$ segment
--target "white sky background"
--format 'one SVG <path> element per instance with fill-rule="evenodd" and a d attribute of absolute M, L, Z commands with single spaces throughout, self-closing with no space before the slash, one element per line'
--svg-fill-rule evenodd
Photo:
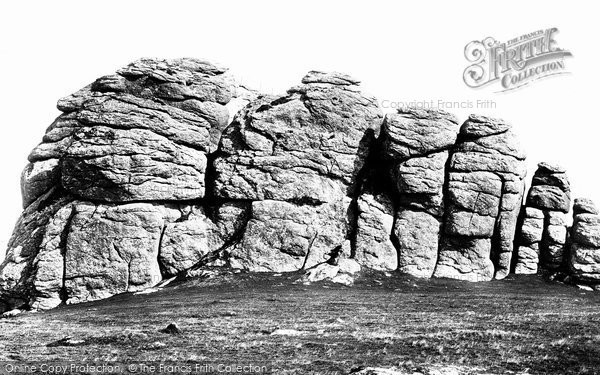
<path fill-rule="evenodd" d="M 495 100 L 496 109 L 449 109 L 462 121 L 472 112 L 503 118 L 511 122 L 528 154 L 529 180 L 538 161 L 555 161 L 567 168 L 574 196 L 588 196 L 600 204 L 599 180 L 596 163 L 600 154 L 596 101 L 600 85 L 597 19 L 595 3 L 546 1 L 460 2 L 438 1 L 383 2 L 370 0 L 363 3 L 314 1 L 213 1 L 209 3 L 186 1 L 105 1 L 92 2 L 72 1 L 5 1 L 0 6 L 0 104 L 2 128 L 0 143 L 2 210 L 0 214 L 0 259 L 21 209 L 19 177 L 29 151 L 40 142 L 46 128 L 59 113 L 55 106 L 57 100 L 140 57 L 198 57 L 222 63 L 247 85 L 265 92 L 279 93 L 296 84 L 308 70 L 339 70 L 363 81 L 363 89 L 383 101 L 439 101 Z M 462 82 L 462 73 L 468 64 L 463 54 L 466 43 L 490 36 L 505 41 L 536 30 L 556 27 L 561 31 L 555 36 L 559 47 L 570 50 L 575 57 L 565 61 L 572 74 L 545 79 L 513 92 L 495 94 L 493 89 L 473 90 Z"/>

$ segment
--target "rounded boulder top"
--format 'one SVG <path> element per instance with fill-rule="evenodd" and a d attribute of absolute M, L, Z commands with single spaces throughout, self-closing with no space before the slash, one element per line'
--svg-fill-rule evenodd
<path fill-rule="evenodd" d="M 458 124 L 458 120 L 455 115 L 443 110 L 436 108 L 422 108 L 408 107 L 399 108 L 396 112 L 399 114 L 406 114 L 410 115 L 415 118 L 433 120 L 444 120 L 452 122 L 450 123 Z"/>
<path fill-rule="evenodd" d="M 200 73 L 213 76 L 225 73 L 229 69 L 216 63 L 196 58 L 159 59 L 155 58 L 143 58 L 130 63 L 125 67 L 117 71 L 120 75 L 127 76 L 155 75 L 167 80 L 176 80 L 181 82 L 189 73 Z"/>
<path fill-rule="evenodd" d="M 360 81 L 346 74 L 335 72 L 310 71 L 303 77 L 301 82 L 304 84 L 319 83 L 348 86 L 353 85 L 360 85 Z"/>
<path fill-rule="evenodd" d="M 573 211 L 575 215 L 585 213 L 597 215 L 599 212 L 595 204 L 591 199 L 585 198 L 575 198 L 574 200 Z"/>
<path fill-rule="evenodd" d="M 550 174 L 559 173 L 566 173 L 566 169 L 559 165 L 554 163 L 544 162 L 540 162 L 538 165 L 538 171 L 543 172 L 552 173 Z"/>
<path fill-rule="evenodd" d="M 464 124 L 460 127 L 460 134 L 475 137 L 481 137 L 499 134 L 506 132 L 511 128 L 510 124 L 501 119 L 490 118 L 490 117 L 472 114 Z"/>

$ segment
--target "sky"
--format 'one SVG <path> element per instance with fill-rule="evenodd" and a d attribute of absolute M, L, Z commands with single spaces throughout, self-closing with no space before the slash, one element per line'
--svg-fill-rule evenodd
<path fill-rule="evenodd" d="M 57 100 L 141 57 L 199 57 L 228 66 L 241 83 L 267 93 L 283 93 L 310 70 L 336 71 L 350 74 L 361 81 L 363 90 L 377 97 L 383 107 L 402 102 L 458 102 L 444 107 L 463 121 L 472 113 L 500 117 L 511 123 L 528 155 L 529 180 L 539 161 L 557 162 L 567 169 L 574 197 L 588 197 L 600 203 L 599 180 L 596 163 L 600 154 L 596 108 L 600 76 L 598 72 L 598 33 L 595 28 L 597 16 L 593 2 L 523 1 L 486 2 L 380 1 L 226 1 L 103 1 L 13 1 L 0 4 L 0 108 L 3 133 L 0 140 L 2 210 L 0 214 L 0 259 L 21 210 L 20 175 L 30 151 L 40 142 L 45 130 L 59 113 L 55 106 Z M 491 88 L 472 89 L 463 82 L 463 72 L 469 64 L 464 55 L 465 45 L 491 36 L 503 42 L 537 30 L 558 27 L 557 46 L 572 52 L 573 57 L 564 61 L 569 73 L 537 81 L 520 89 L 501 93 Z M 461 103 L 471 102 L 475 108 L 461 108 Z M 488 105 L 477 108 L 477 100 Z"/>

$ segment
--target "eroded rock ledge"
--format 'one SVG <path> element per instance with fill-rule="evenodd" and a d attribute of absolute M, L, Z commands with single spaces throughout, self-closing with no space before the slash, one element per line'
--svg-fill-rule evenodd
<path fill-rule="evenodd" d="M 579 280 L 592 283 L 600 281 L 600 250 L 598 212 L 590 200 L 576 200 L 571 240 L 564 218 L 570 207 L 570 188 L 564 169 L 542 163 L 534 176 L 525 206 L 523 201 L 526 158 L 506 121 L 473 115 L 461 126 L 453 115 L 442 111 L 407 109 L 383 116 L 376 99 L 360 92 L 360 81 L 339 73 L 308 72 L 300 84 L 281 96 L 262 95 L 239 87 L 226 69 L 198 59 L 141 59 L 57 102 L 62 113 L 49 127 L 41 143 L 31 153 L 22 177 L 23 212 L 16 226 L 0 270 L 0 311 L 16 308 L 48 309 L 62 304 L 84 302 L 152 287 L 164 280 L 205 266 L 230 267 L 256 272 L 288 272 L 319 267 L 320 274 L 341 262 L 355 273 L 360 267 L 408 273 L 417 277 L 446 277 L 475 281 L 505 278 L 510 272 L 535 273 L 541 269 L 566 270 Z"/>

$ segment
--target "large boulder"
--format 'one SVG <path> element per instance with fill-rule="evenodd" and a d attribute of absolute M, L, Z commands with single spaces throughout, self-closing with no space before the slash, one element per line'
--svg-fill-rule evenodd
<path fill-rule="evenodd" d="M 365 96 L 358 91 L 358 81 L 341 74 L 312 72 L 302 79 L 303 84 L 290 89 L 286 95 L 280 97 L 264 96 L 255 100 L 241 112 L 223 135 L 218 157 L 215 161 L 214 195 L 221 199 L 274 200 L 317 203 L 334 202 L 344 195 L 352 194 L 356 186 L 357 176 L 365 163 L 371 141 L 381 124 L 382 116 L 375 99 Z"/>
<path fill-rule="evenodd" d="M 570 195 L 570 185 L 565 169 L 557 165 L 543 162 L 538 164 L 538 168 L 533 176 L 530 190 L 527 197 L 526 205 L 548 211 L 557 211 L 565 213 L 569 213 L 571 200 Z"/>
<path fill-rule="evenodd" d="M 600 284 L 600 216 L 598 216 L 598 210 L 592 201 L 588 199 L 575 199 L 574 208 L 573 225 L 571 230 L 569 256 L 568 259 L 569 270 L 577 280 L 594 284 Z"/>
<path fill-rule="evenodd" d="M 519 244 L 517 254 L 517 258 L 515 268 L 515 273 L 520 274 L 535 274 L 538 272 L 539 256 L 539 246 L 543 236 L 544 226 L 544 215 L 543 211 L 532 207 L 525 207 L 524 219 L 521 226 L 518 241 Z"/>
<path fill-rule="evenodd" d="M 180 216 L 178 209 L 152 205 L 147 203 L 135 203 L 120 205 L 107 205 L 85 202 L 76 202 L 74 206 L 66 240 L 64 280 L 67 303 L 74 303 L 104 298 L 126 291 L 136 291 L 156 285 L 162 280 L 158 258 L 162 231 L 168 221 L 174 221 Z"/>
<path fill-rule="evenodd" d="M 358 197 L 358 216 L 356 224 L 355 251 L 355 259 L 360 263 L 372 269 L 389 271 L 398 269 L 398 257 L 397 250 L 392 241 L 392 231 L 394 224 L 394 206 L 393 202 L 386 194 L 382 193 L 377 194 L 370 191 L 365 191 Z"/>
<path fill-rule="evenodd" d="M 440 245 L 440 253 L 434 276 L 439 277 L 444 277 L 474 282 L 484 281 L 488 281 L 492 279 L 494 272 L 494 263 L 490 260 L 491 246 L 491 238 L 443 236 Z"/>
<path fill-rule="evenodd" d="M 45 308 L 109 297 L 117 293 L 138 291 L 203 264 L 232 266 L 253 271 L 290 271 L 312 267 L 344 252 L 346 257 L 352 256 L 350 246 L 340 249 L 355 233 L 352 227 L 358 216 L 357 196 L 366 159 L 383 118 L 375 99 L 359 93 L 358 81 L 339 73 L 310 72 L 299 85 L 280 97 L 258 96 L 247 90 L 231 104 L 239 91 L 225 68 L 197 59 L 158 60 L 145 58 L 97 81 L 57 103 L 63 113 L 48 129 L 41 144 L 32 151 L 22 177 L 23 213 L 16 227 L 0 272 L 0 298 L 4 309 L 16 307 Z M 229 108 L 238 109 L 247 104 L 221 138 L 232 117 Z"/>
<path fill-rule="evenodd" d="M 357 218 L 356 197 L 372 142 L 381 125 L 382 115 L 375 99 L 364 95 L 359 90 L 359 82 L 351 77 L 337 73 L 311 72 L 302 79 L 302 84 L 292 88 L 284 96 L 262 96 L 252 101 L 239 113 L 223 135 L 214 165 L 214 177 L 212 193 L 215 199 L 253 201 L 250 216 L 239 241 L 228 250 L 229 261 L 233 266 L 254 271 L 292 271 L 313 266 L 327 260 L 336 249 L 352 236 L 351 225 Z M 363 211 L 361 221 L 369 220 Z M 367 215 L 382 216 L 370 211 Z M 372 220 L 387 221 L 379 217 Z"/>
<path fill-rule="evenodd" d="M 600 214 L 600 212 L 597 208 L 594 203 L 591 199 L 583 198 L 575 198 L 573 205 L 573 214 L 576 215 L 580 214 L 585 213 L 596 215 Z"/>
<path fill-rule="evenodd" d="M 524 208 L 524 218 L 520 236 L 515 272 L 519 274 L 530 274 L 538 272 L 539 268 L 556 270 L 563 266 L 567 235 L 566 220 L 566 214 L 570 209 L 571 200 L 570 195 L 570 185 L 565 170 L 560 166 L 547 163 L 539 163 L 531 184 Z M 585 204 L 582 203 L 582 209 L 585 210 Z M 541 230 L 541 236 L 537 236 L 539 230 Z M 536 235 L 532 236 L 533 231 Z"/>
<path fill-rule="evenodd" d="M 398 257 L 399 269 L 400 271 L 414 276 L 427 278 L 431 277 L 435 268 L 438 257 L 438 242 L 440 226 L 440 220 L 427 212 L 407 209 L 400 209 L 397 214 L 393 233 L 397 240 L 399 252 Z"/>
<path fill-rule="evenodd" d="M 31 165 L 27 166 L 23 175 L 23 195 L 25 207 L 60 178 L 60 185 L 70 193 L 86 199 L 114 202 L 149 200 L 186 200 L 203 198 L 205 191 L 206 154 L 216 150 L 221 132 L 227 125 L 229 113 L 225 105 L 236 93 L 236 87 L 226 69 L 204 61 L 193 59 L 163 60 L 141 59 L 120 70 L 114 75 L 102 77 L 74 94 L 59 101 L 58 108 L 63 112 L 48 129 L 42 143 L 31 152 L 29 159 Z"/>
<path fill-rule="evenodd" d="M 64 232 L 69 220 L 72 200 L 69 196 L 62 196 L 56 193 L 55 189 L 51 189 L 29 205 L 20 216 L 9 241 L 6 256 L 0 267 L 0 300 L 3 300 L 6 310 L 28 306 L 43 308 L 51 308 L 59 305 L 62 301 L 63 274 L 64 264 L 62 256 L 65 247 Z"/>
<path fill-rule="evenodd" d="M 62 113 L 47 130 L 41 143 L 31 153 L 21 181 L 24 210 L 16 226 L 0 270 L 0 299 L 4 308 L 24 307 L 46 309 L 65 303 L 73 303 L 103 298 L 122 292 L 138 290 L 155 285 L 163 279 L 192 266 L 206 254 L 220 249 L 234 237 L 247 209 L 233 209 L 230 203 L 215 206 L 198 201 L 205 197 L 208 156 L 216 151 L 221 133 L 228 124 L 229 112 L 226 106 L 236 95 L 237 87 L 226 69 L 205 61 L 194 59 L 158 60 L 142 58 L 113 74 L 100 78 L 76 93 L 57 102 Z M 203 212 L 210 207 L 210 215 Z"/>
<path fill-rule="evenodd" d="M 180 210 L 184 210 L 180 219 L 166 224 L 163 231 L 158 260 L 163 272 L 166 277 L 174 276 L 181 272 L 191 268 L 203 260 L 211 257 L 215 253 L 228 246 L 230 240 L 234 240 L 247 223 L 251 206 L 246 202 L 227 202 L 214 207 L 197 205 L 180 207 Z"/>
<path fill-rule="evenodd" d="M 476 281 L 505 278 L 510 271 L 514 236 L 524 188 L 523 180 L 526 174 L 525 157 L 509 124 L 501 120 L 472 115 L 461 127 L 457 142 L 450 157 L 448 173 L 448 184 L 446 196 L 444 231 L 442 235 L 438 264 L 434 276 Z"/>
<path fill-rule="evenodd" d="M 559 211 L 548 211 L 545 216 L 544 227 L 544 231 L 542 236 L 541 249 L 541 255 L 542 265 L 550 269 L 556 269 L 562 267 L 564 264 L 564 256 L 566 252 L 567 231 L 566 220 L 566 214 Z"/>
<path fill-rule="evenodd" d="M 402 272 L 418 277 L 432 277 L 438 257 L 438 241 L 443 212 L 443 192 L 445 180 L 445 168 L 448 158 L 448 150 L 455 144 L 459 127 L 457 119 L 452 115 L 444 111 L 431 109 L 403 109 L 387 115 L 381 133 L 381 158 L 386 165 L 392 188 L 390 193 L 398 203 L 392 237 L 397 247 L 398 257 L 398 269 Z"/>
<path fill-rule="evenodd" d="M 403 108 L 387 115 L 382 130 L 382 141 L 383 157 L 392 160 L 407 160 L 414 157 L 422 157 L 434 152 L 447 150 L 453 146 L 457 138 L 458 124 L 456 117 L 449 113 L 441 110 L 429 109 Z"/>
<path fill-rule="evenodd" d="M 229 249 L 228 260 L 233 267 L 258 272 L 289 272 L 311 267 L 329 260 L 336 248 L 345 241 L 349 231 L 347 222 L 346 212 L 350 204 L 350 198 L 345 198 L 335 203 L 316 205 L 301 205 L 289 202 L 273 200 L 256 201 L 252 203 L 250 218 L 245 227 L 240 241 Z"/>

